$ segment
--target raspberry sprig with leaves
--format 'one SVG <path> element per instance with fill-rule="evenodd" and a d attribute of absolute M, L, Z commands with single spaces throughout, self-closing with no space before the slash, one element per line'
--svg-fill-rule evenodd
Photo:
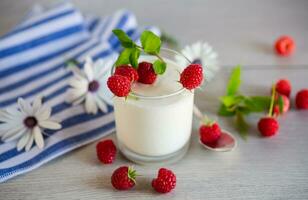
<path fill-rule="evenodd" d="M 241 68 L 242 67 L 238 66 L 233 69 L 227 87 L 225 96 L 220 97 L 221 105 L 219 109 L 218 114 L 222 116 L 235 117 L 235 123 L 238 130 L 242 138 L 246 139 L 249 126 L 244 117 L 252 113 L 265 112 L 270 106 L 271 98 L 267 96 L 246 96 L 239 92 L 241 81 Z"/>
<path fill-rule="evenodd" d="M 124 49 L 123 50 L 120 54 L 115 64 L 117 66 L 129 64 L 136 69 L 138 68 L 138 60 L 141 52 L 143 52 L 149 55 L 152 55 L 157 57 L 153 64 L 153 68 L 155 73 L 159 75 L 162 75 L 166 70 L 166 63 L 160 55 L 159 56 L 161 45 L 161 39 L 156 35 L 152 32 L 147 30 L 143 31 L 140 38 L 141 44 L 141 46 L 137 45 L 123 30 L 118 29 L 114 29 L 113 32 L 117 37 L 121 44 Z"/>

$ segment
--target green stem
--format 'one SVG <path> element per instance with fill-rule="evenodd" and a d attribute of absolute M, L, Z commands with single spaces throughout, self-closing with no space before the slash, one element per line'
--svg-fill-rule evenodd
<path fill-rule="evenodd" d="M 149 55 L 154 55 L 155 56 L 160 60 L 163 62 L 165 62 L 161 56 L 159 54 L 155 53 L 156 54 L 151 54 Z M 135 46 L 141 50 L 141 51 L 145 52 L 143 48 L 141 46 L 137 45 Z"/>
<path fill-rule="evenodd" d="M 275 86 L 273 83 L 272 90 L 272 94 L 271 98 L 270 107 L 268 115 L 270 118 L 272 115 L 274 104 L 276 92 Z"/>

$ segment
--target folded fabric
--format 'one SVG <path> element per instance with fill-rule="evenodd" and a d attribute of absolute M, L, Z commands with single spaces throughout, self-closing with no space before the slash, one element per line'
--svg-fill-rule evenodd
<path fill-rule="evenodd" d="M 112 15 L 101 18 L 92 16 L 84 17 L 71 3 L 63 3 L 48 9 L 37 7 L 27 14 L 27 18 L 10 32 L 0 38 L 0 110 L 16 106 L 18 97 L 22 97 L 28 101 L 32 101 L 38 94 L 44 97 L 44 103 L 52 107 L 52 116 L 60 120 L 63 128 L 57 131 L 50 131 L 45 139 L 45 145 L 44 150 L 34 146 L 29 152 L 16 150 L 16 141 L 5 143 L 0 142 L 0 183 L 20 174 L 30 171 L 59 156 L 74 149 L 105 136 L 114 130 L 113 106 L 109 104 L 107 113 L 100 112 L 96 115 L 86 114 L 83 105 L 73 106 L 65 102 L 65 95 L 68 88 L 68 80 L 73 74 L 66 68 L 65 61 L 73 58 L 82 63 L 88 55 L 95 59 L 115 59 L 120 48 L 120 43 L 112 33 L 113 29 L 118 28 L 122 29 L 131 37 L 136 40 L 139 36 L 142 29 L 138 29 L 135 17 L 131 12 L 124 10 L 118 11 Z M 158 34 L 158 29 L 154 27 L 147 27 Z M 109 91 L 105 88 L 106 96 Z"/>

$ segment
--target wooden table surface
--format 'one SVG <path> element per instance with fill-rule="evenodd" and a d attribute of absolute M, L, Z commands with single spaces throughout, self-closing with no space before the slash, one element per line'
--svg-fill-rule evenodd
<path fill-rule="evenodd" d="M 138 179 L 138 185 L 132 190 L 125 192 L 114 191 L 110 183 L 110 177 L 113 170 L 120 165 L 128 165 L 133 164 L 120 156 L 113 165 L 103 166 L 97 162 L 95 151 L 95 144 L 88 145 L 65 155 L 29 173 L 19 176 L 0 185 L 0 200 L 19 199 L 28 200 L 45 199 L 183 199 L 308 199 L 308 112 L 295 110 L 293 101 L 291 112 L 279 118 L 280 126 L 279 134 L 273 138 L 265 139 L 260 137 L 256 129 L 256 124 L 259 116 L 253 116 L 249 118 L 251 124 L 250 135 L 247 141 L 240 139 L 237 134 L 238 146 L 234 151 L 226 153 L 216 153 L 205 150 L 198 143 L 198 123 L 194 122 L 191 146 L 186 156 L 178 163 L 166 166 L 174 171 L 177 175 L 177 186 L 174 192 L 164 195 L 159 195 L 152 190 L 150 185 L 151 177 L 154 177 L 159 166 L 134 166 L 143 176 Z M 111 1 L 100 0 L 74 1 L 74 3 L 83 11 L 99 15 L 109 14 L 120 8 L 126 8 L 133 11 L 137 16 L 139 23 L 146 25 L 153 24 L 157 25 L 170 34 L 177 35 L 182 44 L 187 44 L 199 40 L 204 40 L 209 42 L 219 54 L 222 68 L 216 79 L 209 84 L 203 92 L 199 91 L 196 96 L 196 103 L 204 112 L 215 116 L 218 105 L 217 98 L 224 93 L 225 86 L 232 66 L 242 64 L 243 68 L 242 85 L 241 89 L 245 94 L 264 95 L 268 93 L 270 85 L 276 80 L 282 77 L 286 77 L 292 82 L 293 88 L 292 100 L 298 90 L 308 86 L 308 0 L 279 0 L 249 1 L 245 0 L 221 1 L 201 1 L 196 0 L 186 1 L 169 0 L 145 1 L 136 0 L 126 1 L 115 0 Z M 0 34 L 5 33 L 18 22 L 35 2 L 48 3 L 52 0 L 0 0 Z M 282 58 L 275 55 L 272 50 L 273 41 L 281 34 L 291 35 L 296 40 L 297 46 L 296 52 L 292 57 Z M 231 119 L 216 116 L 224 128 L 232 132 L 236 133 Z M 114 134 L 108 137 L 115 138 Z"/>

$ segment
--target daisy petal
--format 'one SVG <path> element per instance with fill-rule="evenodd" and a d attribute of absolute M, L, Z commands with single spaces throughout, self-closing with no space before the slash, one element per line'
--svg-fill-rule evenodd
<path fill-rule="evenodd" d="M 19 151 L 23 149 L 26 145 L 29 139 L 31 134 L 29 129 L 21 138 L 18 142 L 17 145 L 17 150 Z"/>
<path fill-rule="evenodd" d="M 12 125 L 11 123 L 0 123 L 0 137 L 10 129 L 11 129 Z"/>
<path fill-rule="evenodd" d="M 69 88 L 71 89 L 68 89 L 67 93 L 67 97 L 66 102 L 71 103 L 74 101 L 78 100 L 80 98 L 87 93 L 87 90 L 83 90 L 75 89 Z"/>
<path fill-rule="evenodd" d="M 41 96 L 37 96 L 33 102 L 32 107 L 33 105 L 33 113 L 35 113 L 39 110 L 42 105 L 42 97 Z"/>
<path fill-rule="evenodd" d="M 45 120 L 47 121 L 39 121 L 39 126 L 43 128 L 55 130 L 61 129 L 62 128 L 61 124 L 58 123 L 50 120 Z"/>
<path fill-rule="evenodd" d="M 32 134 L 34 137 L 35 142 L 40 149 L 42 149 L 44 146 L 44 139 L 41 131 L 39 127 L 37 126 L 33 128 Z"/>
<path fill-rule="evenodd" d="M 96 96 L 96 102 L 100 110 L 105 113 L 108 112 L 108 108 L 106 103 L 102 100 L 101 101 L 100 97 Z"/>
<path fill-rule="evenodd" d="M 10 114 L 7 112 L 3 110 L 0 110 L 0 122 L 8 122 L 14 119 L 14 117 Z M 0 125 L 1 127 L 1 123 Z"/>
<path fill-rule="evenodd" d="M 18 127 L 20 128 L 11 129 L 3 135 L 1 139 L 5 142 L 9 142 L 19 138 L 25 133 L 26 133 L 27 129 L 23 127 Z"/>
<path fill-rule="evenodd" d="M 92 94 L 88 93 L 86 97 L 85 104 L 85 108 L 87 113 L 91 113 L 95 114 L 97 113 L 97 108 L 94 98 Z M 96 113 L 95 112 L 96 110 Z"/>
<path fill-rule="evenodd" d="M 79 79 L 74 78 L 70 79 L 68 84 L 72 87 L 82 91 L 87 90 L 88 85 L 88 81 L 85 79 Z"/>
<path fill-rule="evenodd" d="M 107 86 L 102 87 L 104 86 L 102 86 L 101 90 L 97 93 L 99 97 L 107 103 L 107 104 L 112 105 L 113 105 L 113 96 L 114 96 L 107 87 Z"/>
<path fill-rule="evenodd" d="M 80 79 L 82 79 L 86 78 L 83 72 L 76 66 L 70 66 L 69 70 L 70 68 L 70 72 L 71 70 L 73 72 L 74 76 Z"/>
<path fill-rule="evenodd" d="M 89 81 L 92 81 L 94 77 L 93 68 L 93 63 L 91 58 L 89 57 L 87 57 L 84 65 L 84 71 Z"/>
<path fill-rule="evenodd" d="M 29 115 L 33 115 L 33 114 L 32 110 L 33 111 L 30 104 L 22 98 L 18 98 L 18 104 L 20 108 L 23 113 Z"/>
<path fill-rule="evenodd" d="M 80 104 L 84 101 L 85 97 L 86 96 L 81 96 L 81 97 L 73 102 L 72 105 L 75 105 L 73 106 Z"/>
<path fill-rule="evenodd" d="M 16 108 L 14 107 L 10 107 L 5 109 L 7 113 L 11 116 L 11 118 L 15 120 L 17 116 L 18 117 L 21 117 L 25 115 Z"/>
<path fill-rule="evenodd" d="M 50 117 L 51 113 L 51 108 L 47 106 L 45 106 L 43 107 L 36 112 L 35 115 L 36 118 L 43 121 L 44 120 L 48 119 Z"/>
<path fill-rule="evenodd" d="M 28 141 L 27 142 L 25 149 L 25 151 L 29 151 L 31 148 L 33 144 L 34 138 L 33 133 L 31 133 Z"/>

